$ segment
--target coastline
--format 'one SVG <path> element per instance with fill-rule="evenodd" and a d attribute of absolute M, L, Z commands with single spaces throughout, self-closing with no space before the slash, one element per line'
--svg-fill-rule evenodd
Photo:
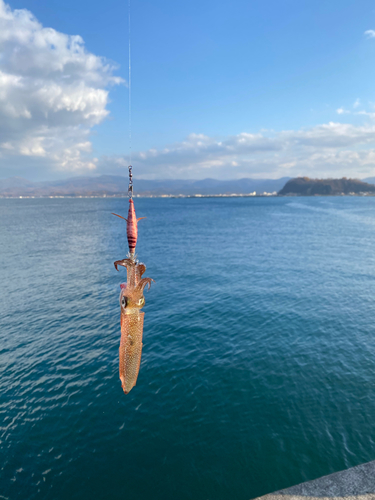
<path fill-rule="evenodd" d="M 321 197 L 325 198 L 330 197 L 374 197 L 375 193 L 352 193 L 326 194 L 328 195 L 320 194 L 307 195 L 299 194 L 292 194 L 282 195 L 275 193 L 263 192 L 265 193 L 248 193 L 243 194 L 239 193 L 225 194 L 194 194 L 190 195 L 178 194 L 166 194 L 156 195 L 135 194 L 134 198 L 184 198 L 253 198 L 264 198 L 275 197 L 279 198 L 296 197 L 301 197 L 305 198 L 314 197 Z M 0 199 L 61 199 L 66 198 L 70 199 L 85 198 L 128 198 L 128 193 L 122 194 L 108 194 L 86 195 L 44 195 L 39 196 L 35 195 L 30 195 L 8 196 L 0 195 Z"/>

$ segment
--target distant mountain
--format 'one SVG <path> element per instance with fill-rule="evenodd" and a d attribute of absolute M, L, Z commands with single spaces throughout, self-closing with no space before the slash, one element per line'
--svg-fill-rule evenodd
<path fill-rule="evenodd" d="M 339 179 L 311 179 L 307 177 L 295 178 L 288 181 L 278 194 L 286 196 L 304 196 L 325 195 L 358 194 L 366 193 L 375 194 L 375 185 L 356 179 L 349 179 L 345 178 Z"/>
<path fill-rule="evenodd" d="M 32 182 L 19 177 L 13 177 L 0 181 L 0 196 L 18 197 L 23 196 L 81 196 L 126 195 L 128 187 L 128 178 L 124 176 L 103 175 L 98 177 L 76 177 L 64 180 L 49 182 Z M 176 195 L 187 195 L 244 194 L 251 193 L 255 191 L 259 194 L 266 192 L 278 192 L 290 178 L 285 177 L 277 180 L 242 178 L 244 179 L 224 181 L 212 179 L 196 180 L 134 180 L 134 193 L 145 196 Z"/>
<path fill-rule="evenodd" d="M 0 189 L 3 190 L 22 189 L 33 188 L 35 184 L 32 182 L 20 177 L 11 177 L 11 178 L 0 180 Z"/>

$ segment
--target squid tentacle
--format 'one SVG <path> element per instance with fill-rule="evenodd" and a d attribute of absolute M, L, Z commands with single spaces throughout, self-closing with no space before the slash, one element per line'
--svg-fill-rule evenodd
<path fill-rule="evenodd" d="M 137 285 L 135 289 L 135 291 L 136 293 L 143 292 L 144 289 L 147 284 L 148 286 L 148 290 L 150 289 L 152 281 L 153 283 L 154 281 L 154 280 L 150 278 L 142 278 Z"/>
<path fill-rule="evenodd" d="M 124 259 L 122 260 L 116 261 L 115 260 L 114 265 L 117 271 L 119 271 L 118 266 L 120 266 L 127 267 L 126 262 L 129 259 Z"/>

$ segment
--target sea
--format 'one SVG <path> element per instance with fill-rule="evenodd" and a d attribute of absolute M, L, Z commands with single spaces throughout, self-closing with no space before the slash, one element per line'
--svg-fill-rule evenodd
<path fill-rule="evenodd" d="M 375 197 L 230 198 L 136 198 L 137 217 L 148 217 L 139 223 L 138 258 L 148 266 L 145 275 L 156 280 L 146 297 L 142 362 L 136 387 L 124 396 L 118 374 L 118 352 L 120 337 L 119 284 L 127 280 L 125 269 L 115 270 L 113 262 L 127 256 L 126 223 L 110 213 L 127 214 L 126 198 L 0 199 L 0 500 L 246 500 L 375 459 Z"/>

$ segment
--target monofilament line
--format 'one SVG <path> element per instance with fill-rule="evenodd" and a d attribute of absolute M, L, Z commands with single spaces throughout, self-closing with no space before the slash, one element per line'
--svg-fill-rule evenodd
<path fill-rule="evenodd" d="M 129 68 L 128 77 L 129 111 L 129 165 L 131 165 L 132 150 L 131 137 L 131 2 L 132 1 L 128 0 L 128 24 L 129 46 Z"/>

